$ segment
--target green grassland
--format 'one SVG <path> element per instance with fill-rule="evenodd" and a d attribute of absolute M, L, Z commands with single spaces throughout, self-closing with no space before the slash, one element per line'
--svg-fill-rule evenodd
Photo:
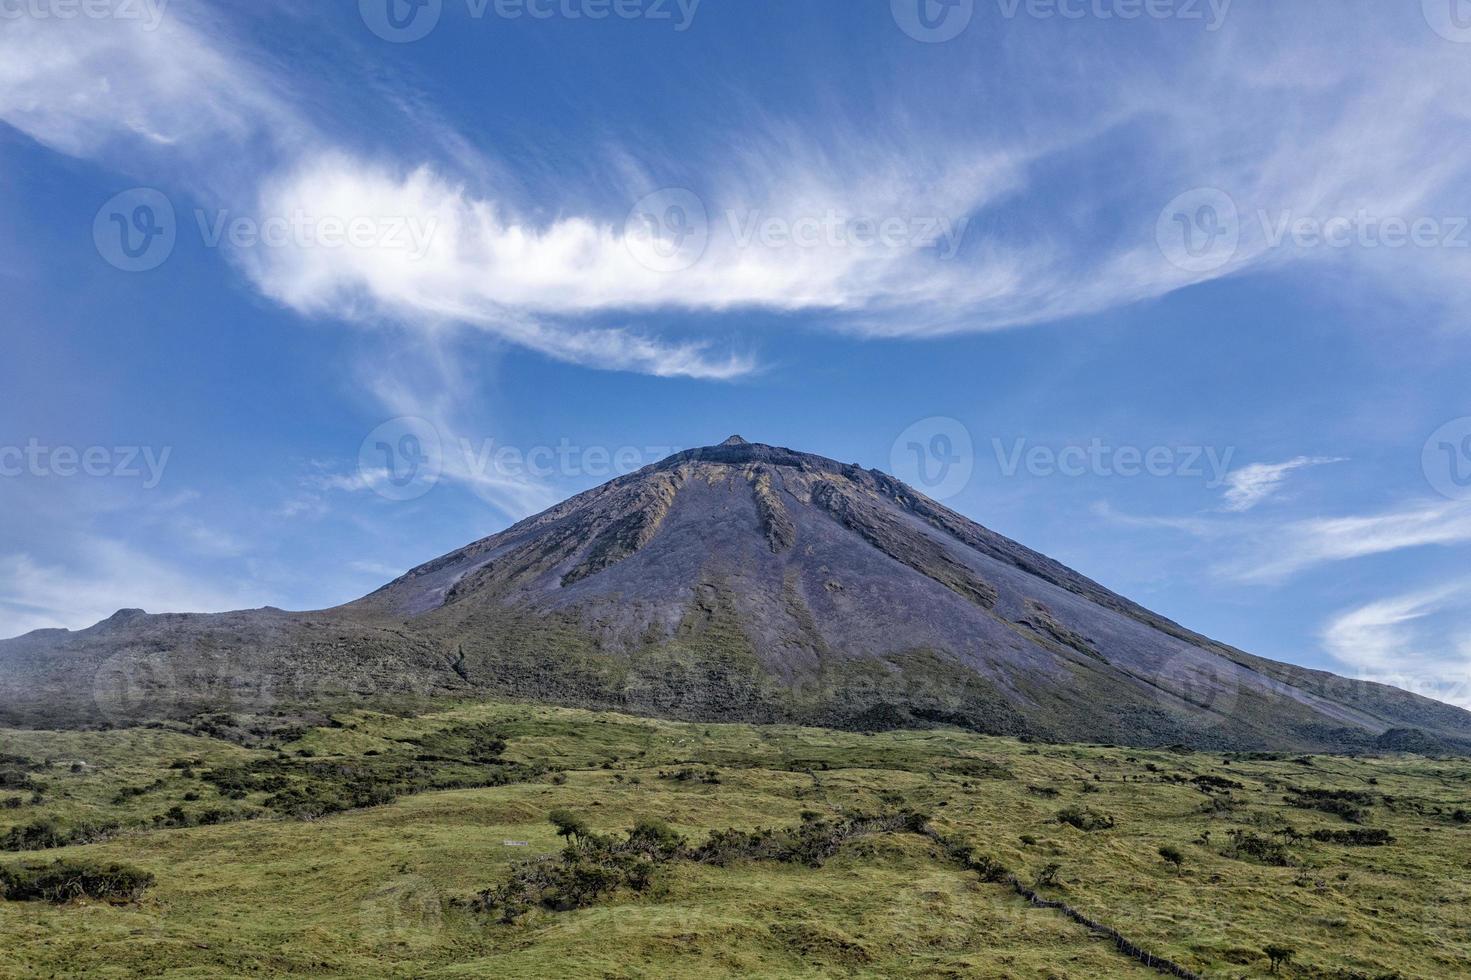
<path fill-rule="evenodd" d="M 571 709 L 476 703 L 409 717 L 363 711 L 337 713 L 316 728 L 252 731 L 228 720 L 98 732 L 0 731 L 0 869 L 61 859 L 132 865 L 156 879 L 138 901 L 0 901 L 0 976 L 803 977 L 1159 977 L 1086 928 L 960 863 L 939 841 L 961 841 L 1030 888 L 1116 929 L 1141 947 L 1208 977 L 1267 977 L 1266 945 L 1293 949 L 1279 977 L 1471 977 L 1471 761 L 1392 755 L 1366 758 L 1255 756 L 1036 744 L 946 730 L 865 734 L 776 726 L 686 724 Z M 874 832 L 847 842 L 820 865 L 759 859 L 713 864 L 687 857 L 660 864 L 643 890 L 623 886 L 567 912 L 537 907 L 506 924 L 473 902 L 529 861 L 555 867 L 566 844 L 547 816 L 558 808 L 582 818 L 592 834 L 619 838 L 639 821 L 663 820 L 695 847 L 713 831 L 791 828 L 852 815 L 919 811 L 932 833 Z M 36 848 L 36 825 L 70 846 Z M 1370 831 L 1386 831 L 1393 843 L 1355 846 Z"/>

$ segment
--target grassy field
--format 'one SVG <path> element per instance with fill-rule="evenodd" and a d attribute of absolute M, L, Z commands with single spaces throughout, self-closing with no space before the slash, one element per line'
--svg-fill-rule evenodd
<path fill-rule="evenodd" d="M 1251 757 L 1097 747 L 1035 745 L 950 731 L 859 734 L 800 728 L 686 724 L 557 708 L 476 703 L 413 718 L 352 711 L 320 727 L 251 739 L 220 725 L 97 732 L 0 732 L 0 837 L 10 836 L 0 869 L 61 858 L 132 865 L 156 879 L 138 901 L 0 901 L 0 976 L 709 977 L 1159 977 L 1059 911 L 1031 906 L 1009 885 L 964 868 L 935 838 L 963 841 L 1030 888 L 1115 928 L 1137 945 L 1211 978 L 1268 976 L 1268 945 L 1292 949 L 1279 977 L 1471 977 L 1471 761 L 1413 757 Z M 560 808 L 584 820 L 591 835 L 623 835 L 640 820 L 663 820 L 696 848 L 713 830 L 797 827 L 850 815 L 920 811 L 934 834 L 875 832 L 847 842 L 819 866 L 758 858 L 717 865 L 686 856 L 657 865 L 642 890 L 624 886 L 570 911 L 535 908 L 508 924 L 472 902 L 530 860 L 555 868 L 566 842 L 547 818 Z M 38 824 L 56 839 L 93 842 L 36 849 Z"/>

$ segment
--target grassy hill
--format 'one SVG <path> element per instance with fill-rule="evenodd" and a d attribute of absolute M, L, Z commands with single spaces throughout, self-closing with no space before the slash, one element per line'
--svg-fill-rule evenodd
<path fill-rule="evenodd" d="M 1228 755 L 1036 744 L 951 731 L 860 734 L 794 727 L 687 724 L 568 709 L 480 703 L 413 717 L 345 711 L 316 728 L 252 735 L 229 719 L 105 732 L 0 731 L 0 871 L 62 860 L 134 866 L 155 880 L 137 901 L 0 901 L 0 976 L 392 976 L 1159 977 L 1059 911 L 1030 904 L 1017 886 L 1116 929 L 1135 945 L 1207 977 L 1268 976 L 1267 946 L 1291 948 L 1281 977 L 1465 977 L 1471 940 L 1471 762 L 1394 754 L 1368 758 Z M 543 875 L 564 867 L 564 839 L 547 817 L 560 809 L 586 823 L 582 870 L 641 821 L 663 821 L 686 842 L 673 858 L 653 862 L 637 888 L 626 880 L 565 912 L 535 905 L 509 922 L 476 898 L 520 874 Z M 836 828 L 857 814 L 927 817 L 923 833 L 904 829 L 855 834 L 815 862 L 757 853 L 715 863 L 699 849 L 716 832 Z"/>

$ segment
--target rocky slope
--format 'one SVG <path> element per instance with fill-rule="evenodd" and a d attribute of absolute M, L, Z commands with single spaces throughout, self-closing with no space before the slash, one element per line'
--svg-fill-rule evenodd
<path fill-rule="evenodd" d="M 1433 752 L 1471 749 L 1471 714 L 1402 691 L 1263 660 L 1198 636 L 1056 563 L 949 510 L 885 475 L 812 455 L 732 439 L 719 446 L 686 452 L 595 489 L 404 575 L 371 595 L 337 609 L 301 614 L 264 610 L 208 616 L 122 613 L 84 632 L 44 631 L 0 643 L 0 723 L 85 722 L 221 709 L 287 712 L 334 699 L 470 696 L 483 692 L 697 719 L 788 720 L 867 729 L 940 723 L 1048 739 L 1233 748 L 1357 750 L 1413 744 Z"/>

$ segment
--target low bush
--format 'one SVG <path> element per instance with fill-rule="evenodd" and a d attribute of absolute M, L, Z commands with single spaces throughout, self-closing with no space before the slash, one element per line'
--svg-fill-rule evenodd
<path fill-rule="evenodd" d="M 1079 830 L 1087 832 L 1110 829 L 1114 827 L 1115 823 L 1112 817 L 1089 808 L 1073 806 L 1059 811 L 1056 816 L 1057 822 L 1069 825 Z"/>
<path fill-rule="evenodd" d="M 1383 829 L 1372 829 L 1356 828 L 1344 830 L 1319 830 L 1312 833 L 1312 839 L 1319 842 L 1330 843 L 1348 846 L 1385 846 L 1395 843 L 1395 838 Z"/>
<path fill-rule="evenodd" d="M 1263 864 L 1281 867 L 1291 867 L 1294 862 L 1291 854 L 1283 844 L 1249 831 L 1237 829 L 1230 831 L 1231 843 L 1226 847 L 1225 855 L 1240 860 L 1254 860 Z"/>
<path fill-rule="evenodd" d="M 845 843 L 870 833 L 903 831 L 928 834 L 927 817 L 913 812 L 876 816 L 859 815 L 834 821 L 816 818 L 787 829 L 729 830 L 711 832 L 704 843 L 693 849 L 663 821 L 642 820 L 622 838 L 591 832 L 581 818 L 565 810 L 553 810 L 547 817 L 570 842 L 557 861 L 544 859 L 517 865 L 505 883 L 479 893 L 468 905 L 475 911 L 498 914 L 501 923 L 511 923 L 536 907 L 552 912 L 584 908 L 623 888 L 639 892 L 649 889 L 658 866 L 677 860 L 691 860 L 722 867 L 744 860 L 768 860 L 819 867 Z"/>
<path fill-rule="evenodd" d="M 11 790 L 20 790 L 41 791 L 45 790 L 45 784 L 35 780 L 26 772 L 19 769 L 0 769 L 0 789 Z"/>
<path fill-rule="evenodd" d="M 82 898 L 115 902 L 136 901 L 155 880 L 152 874 L 130 866 L 69 860 L 59 860 L 49 864 L 31 864 L 0 868 L 0 896 L 9 901 L 46 901 L 60 904 Z"/>
<path fill-rule="evenodd" d="M 1338 816 L 1351 823 L 1364 823 L 1368 818 L 1370 809 L 1378 800 L 1375 794 L 1361 791 L 1316 789 L 1293 789 L 1291 795 L 1283 798 L 1288 804 L 1297 808 L 1314 810 Z"/>
<path fill-rule="evenodd" d="M 84 823 L 65 828 L 54 819 L 44 818 L 25 825 L 13 827 L 0 839 L 0 851 L 27 851 L 90 843 L 106 839 L 120 830 L 120 824 L 113 822 L 97 824 Z"/>

